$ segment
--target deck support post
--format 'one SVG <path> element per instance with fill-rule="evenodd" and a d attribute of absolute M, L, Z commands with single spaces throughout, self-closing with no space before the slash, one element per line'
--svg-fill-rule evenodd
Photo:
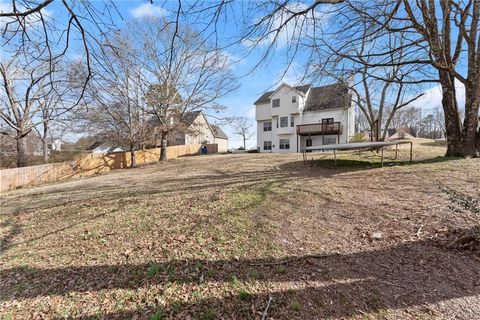
<path fill-rule="evenodd" d="M 332 150 L 334 151 L 334 165 L 335 167 L 337 163 L 336 150 L 336 149 Z"/>

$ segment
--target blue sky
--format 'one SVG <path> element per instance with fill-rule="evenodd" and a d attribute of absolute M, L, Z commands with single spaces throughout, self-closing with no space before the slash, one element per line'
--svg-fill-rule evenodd
<path fill-rule="evenodd" d="M 225 49 L 226 53 L 230 56 L 233 62 L 232 69 L 238 78 L 240 86 L 237 90 L 231 93 L 220 102 L 228 108 L 223 112 L 227 116 L 244 116 L 250 118 L 252 125 L 252 131 L 255 131 L 255 115 L 253 103 L 263 92 L 270 90 L 281 82 L 296 83 L 300 73 L 298 68 L 293 67 L 282 77 L 285 67 L 286 57 L 281 56 L 281 48 L 278 52 L 274 59 L 269 59 L 267 63 L 263 63 L 252 71 L 252 68 L 256 65 L 263 55 L 265 48 L 260 47 L 247 54 L 247 48 L 239 45 Z M 123 20 L 118 16 L 115 21 L 120 25 L 131 19 L 141 19 L 148 16 L 157 16 L 168 15 L 168 3 L 158 3 L 153 5 L 147 2 L 137 1 L 122 1 L 117 4 Z M 238 26 L 236 22 L 231 19 L 224 22 L 218 30 L 218 36 L 226 43 L 232 42 L 234 37 L 238 35 Z M 240 136 L 235 136 L 230 126 L 223 126 L 222 127 L 229 137 L 229 147 L 238 147 L 244 143 Z M 253 135 L 251 139 L 247 142 L 247 147 L 256 147 L 256 135 Z M 215 123 L 215 118 L 210 120 Z"/>
<path fill-rule="evenodd" d="M 251 73 L 252 67 L 256 65 L 265 52 L 265 47 L 260 46 L 255 48 L 248 56 L 244 56 L 246 48 L 241 46 L 230 47 L 226 49 L 227 54 L 231 56 L 234 61 L 232 69 L 239 78 L 240 88 L 221 101 L 227 108 L 224 113 L 229 116 L 247 116 L 250 120 L 255 131 L 255 115 L 253 103 L 263 92 L 273 89 L 282 82 L 298 86 L 303 71 L 302 66 L 306 60 L 302 53 L 297 55 L 289 70 L 283 75 L 288 58 L 282 43 L 288 41 L 285 37 L 280 39 L 278 47 L 275 51 L 274 58 L 270 58 L 266 63 L 262 63 Z M 142 18 L 146 16 L 159 16 L 168 14 L 169 2 L 157 2 L 153 5 L 146 2 L 130 1 L 119 2 L 119 8 L 125 20 Z M 423 91 L 424 96 L 410 106 L 429 110 L 441 105 L 441 91 L 439 85 L 431 84 L 417 90 Z M 231 14 L 217 31 L 217 36 L 229 44 L 238 34 L 238 23 Z M 235 136 L 230 127 L 224 126 L 223 127 L 230 139 L 230 147 L 239 147 L 242 143 L 241 137 Z M 458 83 L 459 93 L 459 103 L 463 102 L 465 93 L 462 85 Z M 256 138 L 254 134 L 248 143 L 248 147 L 256 147 Z M 315 79 L 314 84 L 332 82 L 327 79 Z M 328 29 L 328 9 L 325 9 L 325 25 Z M 411 92 L 412 97 L 419 93 Z M 238 6 L 233 8 L 240 11 Z M 176 1 L 171 4 L 176 5 Z M 301 5 L 300 1 L 297 5 Z"/>
<path fill-rule="evenodd" d="M 240 88 L 231 93 L 221 101 L 227 108 L 224 113 L 225 116 L 246 116 L 251 120 L 253 132 L 255 131 L 254 110 L 253 103 L 263 92 L 273 89 L 283 81 L 293 85 L 300 84 L 299 79 L 302 74 L 302 66 L 305 62 L 305 58 L 301 53 L 297 55 L 291 67 L 282 78 L 288 58 L 281 43 L 289 40 L 282 37 L 279 42 L 279 46 L 275 52 L 274 59 L 270 58 L 266 63 L 262 63 L 252 71 L 253 67 L 258 63 L 265 51 L 265 47 L 258 46 L 246 56 L 247 48 L 243 45 L 237 45 L 226 48 L 225 52 L 232 58 L 232 70 L 239 79 Z M 153 6 L 149 1 L 137 0 L 126 0 L 115 2 L 120 15 L 112 14 L 113 23 L 120 28 L 129 20 L 155 16 L 169 16 L 176 7 L 177 2 L 161 1 L 154 1 Z M 232 43 L 239 34 L 240 22 L 231 12 L 219 25 L 217 35 L 220 39 L 220 43 Z M 412 106 L 428 109 L 441 105 L 441 92 L 437 85 L 424 86 L 425 96 L 415 102 Z M 227 126 L 222 126 L 230 139 L 230 147 L 239 147 L 242 143 L 241 137 L 233 135 L 232 128 Z M 62 11 L 55 8 L 60 4 L 55 3 L 43 12 L 54 17 L 60 21 L 65 20 L 57 15 Z M 248 142 L 248 147 L 256 147 L 255 134 Z M 232 12 L 239 9 L 241 2 L 234 2 Z M 330 82 L 324 79 L 316 79 L 314 84 Z M 105 4 L 101 1 L 94 1 L 94 5 L 99 7 Z M 0 10 L 5 6 L 5 2 L 0 1 Z M 191 24 L 198 28 L 201 21 L 196 21 L 197 24 Z M 69 53 L 75 56 L 75 49 Z M 459 96 L 465 95 L 461 91 Z M 212 123 L 216 121 L 211 119 Z"/>

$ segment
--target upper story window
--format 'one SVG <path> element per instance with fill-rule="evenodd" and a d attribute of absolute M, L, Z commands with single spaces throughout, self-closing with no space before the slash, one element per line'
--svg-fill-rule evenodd
<path fill-rule="evenodd" d="M 323 124 L 332 124 L 334 122 L 334 118 L 323 118 L 322 121 Z"/>
<path fill-rule="evenodd" d="M 288 117 L 280 117 L 280 127 L 288 127 Z"/>
<path fill-rule="evenodd" d="M 293 127 L 295 126 L 295 122 L 294 115 L 291 115 L 290 118 L 290 126 Z"/>
<path fill-rule="evenodd" d="M 263 131 L 272 131 L 272 122 L 270 121 L 268 122 L 264 122 L 263 125 Z"/>
<path fill-rule="evenodd" d="M 297 96 L 292 96 L 292 103 L 296 103 L 297 101 Z"/>
<path fill-rule="evenodd" d="M 280 99 L 273 99 L 272 102 L 272 107 L 280 107 Z"/>

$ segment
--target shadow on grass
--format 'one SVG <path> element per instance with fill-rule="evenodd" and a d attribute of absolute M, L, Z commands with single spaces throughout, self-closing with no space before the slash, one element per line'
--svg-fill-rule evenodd
<path fill-rule="evenodd" d="M 377 156 L 372 156 L 359 159 L 343 159 L 341 158 L 336 160 L 332 159 L 313 159 L 307 161 L 307 165 L 313 167 L 318 167 L 342 170 L 340 169 L 359 170 L 381 168 L 381 159 Z M 437 157 L 419 160 L 414 160 L 411 162 L 408 160 L 397 160 L 389 158 L 384 158 L 384 167 L 395 166 L 407 166 L 423 164 L 428 164 L 441 163 L 463 159 L 462 158 L 438 156 Z"/>
<path fill-rule="evenodd" d="M 421 146 L 432 147 L 447 147 L 448 145 L 447 141 L 445 140 L 434 140 L 436 141 L 424 142 L 420 143 Z"/>
<path fill-rule="evenodd" d="M 388 309 L 399 309 L 439 302 L 455 298 L 470 297 L 480 294 L 480 268 L 474 254 L 444 249 L 436 239 L 403 243 L 393 247 L 346 254 L 307 255 L 282 258 L 269 258 L 218 260 L 189 259 L 185 260 L 153 261 L 149 263 L 133 264 L 71 266 L 45 269 L 29 267 L 18 267 L 0 270 L 0 301 L 18 300 L 85 292 L 91 295 L 102 290 L 125 289 L 133 290 L 158 287 L 162 291 L 173 286 L 192 286 L 189 290 L 193 291 L 204 286 L 200 295 L 188 301 L 168 301 L 166 306 L 158 302 L 152 304 L 138 303 L 143 308 L 111 311 L 94 315 L 79 316 L 75 319 L 116 319 L 147 318 L 161 309 L 164 315 L 174 318 L 185 318 L 189 314 L 199 318 L 205 315 L 212 315 L 208 318 L 251 318 L 259 315 L 253 310 L 262 311 L 270 294 L 274 300 L 268 316 L 275 318 L 305 318 L 348 317 Z M 213 297 L 208 296 L 208 283 L 212 283 L 214 287 L 224 284 L 229 286 L 227 296 Z M 248 283 L 257 281 L 271 284 L 272 290 L 261 293 L 248 292 Z M 296 283 L 294 289 L 287 289 L 292 282 Z"/>

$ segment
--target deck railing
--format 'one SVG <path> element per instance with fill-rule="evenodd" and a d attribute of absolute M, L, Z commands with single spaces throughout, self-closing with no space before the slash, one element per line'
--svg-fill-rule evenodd
<path fill-rule="evenodd" d="M 329 134 L 341 134 L 343 128 L 341 123 L 339 122 L 335 122 L 331 123 L 319 123 L 313 124 L 297 125 L 297 134 L 300 135 L 306 135 Z"/>

